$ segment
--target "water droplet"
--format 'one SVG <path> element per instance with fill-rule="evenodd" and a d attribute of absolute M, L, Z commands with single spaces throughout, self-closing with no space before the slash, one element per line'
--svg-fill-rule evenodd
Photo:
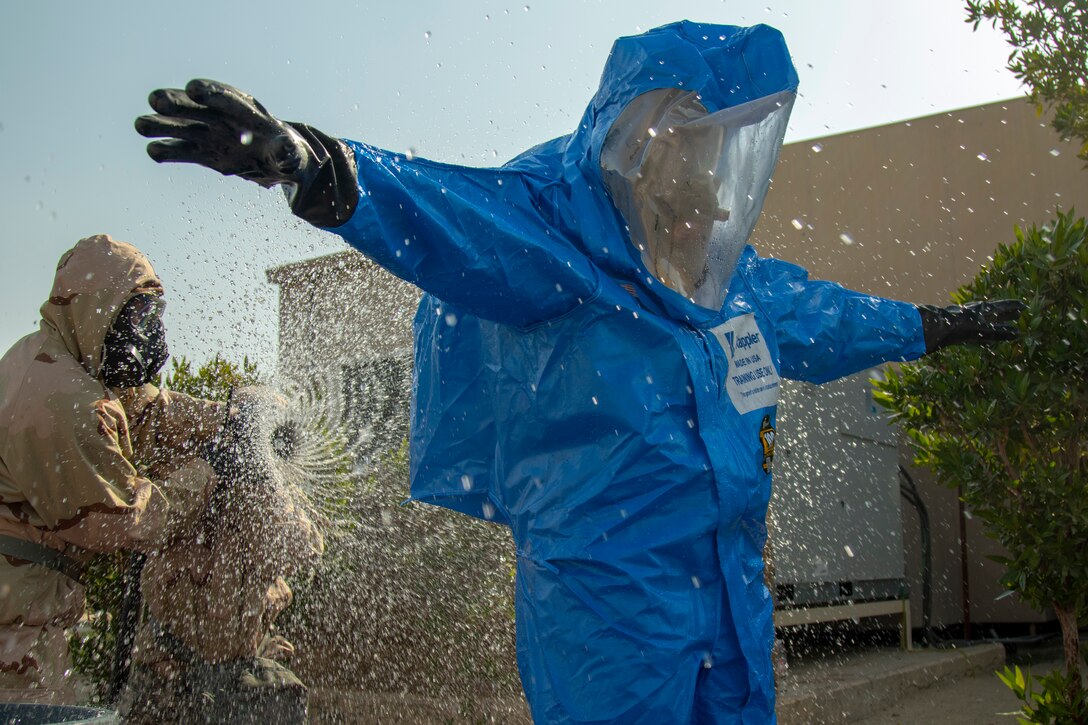
<path fill-rule="evenodd" d="M 415 158 L 416 154 L 414 147 L 409 147 L 406 152 L 405 155 L 406 160 L 411 161 Z"/>
<path fill-rule="evenodd" d="M 463 474 L 460 479 L 461 484 L 463 489 L 467 491 L 471 490 L 473 486 L 473 481 L 471 476 L 467 474 Z"/>
<path fill-rule="evenodd" d="M 599 401 L 597 397 L 592 395 L 591 399 L 592 403 L 596 406 L 599 405 Z"/>
<path fill-rule="evenodd" d="M 652 128 L 648 128 L 648 134 L 652 137 L 656 137 L 657 133 L 656 129 Z"/>
<path fill-rule="evenodd" d="M 988 157 L 985 153 L 981 152 L 977 154 L 977 158 L 982 161 L 988 161 Z"/>
<path fill-rule="evenodd" d="M 814 153 L 819 153 L 823 150 L 823 146 L 819 143 L 814 143 L 811 148 Z"/>
<path fill-rule="evenodd" d="M 848 233 L 842 232 L 839 237 L 842 242 L 847 245 L 853 245 L 855 242 L 854 238 Z"/>
<path fill-rule="evenodd" d="M 1049 154 L 1055 157 L 1059 156 L 1061 152 L 1056 148 L 1050 150 Z"/>
<path fill-rule="evenodd" d="M 854 553 L 852 549 L 849 545 L 844 545 L 844 549 L 848 557 L 852 558 L 854 557 Z"/>
<path fill-rule="evenodd" d="M 798 219 L 793 219 L 792 222 L 791 222 L 795 229 L 799 230 L 803 229 L 803 223 Z"/>
<path fill-rule="evenodd" d="M 253 139 L 253 133 L 249 131 L 243 131 L 240 136 L 240 142 L 242 145 L 247 146 L 251 144 Z"/>
<path fill-rule="evenodd" d="M 425 31 L 424 34 L 425 39 L 429 39 L 430 38 L 432 34 L 431 31 L 427 30 L 429 31 Z"/>
<path fill-rule="evenodd" d="M 458 321 L 457 315 L 451 312 L 446 314 L 444 318 L 445 322 L 449 327 L 453 327 L 457 325 Z"/>

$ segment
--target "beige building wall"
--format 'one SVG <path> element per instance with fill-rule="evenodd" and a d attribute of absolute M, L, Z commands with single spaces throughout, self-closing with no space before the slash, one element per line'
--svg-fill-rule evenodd
<path fill-rule="evenodd" d="M 948 304 L 948 294 L 973 276 L 999 243 L 1014 242 L 1013 225 L 1040 224 L 1053 217 L 1056 208 L 1088 210 L 1088 177 L 1072 143 L 1063 142 L 1025 100 L 1015 99 L 785 146 L 754 241 L 761 254 L 781 257 L 804 265 L 815 278 L 832 279 L 856 290 L 923 303 Z"/>
<path fill-rule="evenodd" d="M 835 280 L 855 290 L 921 303 L 948 304 L 950 293 L 973 276 L 999 243 L 1013 242 L 1013 225 L 1041 224 L 1053 217 L 1055 208 L 1088 210 L 1088 176 L 1071 143 L 1063 143 L 1025 100 L 1015 99 L 785 146 L 754 242 L 761 254 L 795 261 L 810 270 L 812 277 Z M 344 364 L 387 356 L 411 347 L 411 320 L 420 294 L 352 250 L 270 270 L 268 278 L 280 286 L 280 370 L 289 377 L 333 374 Z M 956 494 L 937 485 L 928 473 L 913 471 L 931 514 L 933 552 L 934 624 L 955 624 L 963 620 L 959 519 Z M 967 539 L 971 618 L 976 623 L 1041 621 L 1045 616 L 1032 612 L 1011 597 L 998 600 L 1000 568 L 985 558 L 997 548 L 980 533 L 978 522 L 969 522 Z M 914 511 L 904 503 L 903 528 L 915 623 L 921 623 L 919 525 Z M 909 452 L 901 445 L 901 461 L 910 462 Z"/>
<path fill-rule="evenodd" d="M 339 426 L 346 446 L 361 471 L 386 452 L 400 447 L 408 432 L 412 355 L 412 321 L 420 295 L 418 289 L 396 278 L 352 249 L 338 253 L 270 269 L 268 279 L 280 287 L 279 355 L 278 374 L 287 394 L 306 405 L 317 405 L 332 424 Z"/>
<path fill-rule="evenodd" d="M 949 305 L 950 294 L 976 274 L 999 244 L 1015 242 L 1014 226 L 1044 225 L 1059 209 L 1088 213 L 1088 171 L 1076 156 L 1076 144 L 1063 141 L 1024 99 L 1014 99 L 785 146 L 754 241 L 761 254 L 787 259 L 805 266 L 814 278 L 832 279 L 859 291 L 920 303 Z M 960 547 L 960 525 L 956 493 L 938 485 L 931 474 L 911 469 L 930 512 L 933 550 L 933 623 L 956 624 L 964 620 Z M 986 558 L 999 548 L 983 535 L 978 521 L 967 522 L 969 617 L 975 624 L 1042 621 L 1051 617 L 1031 611 L 1015 597 L 1001 597 L 1001 567 Z M 914 622 L 921 624 L 921 563 L 918 518 L 904 501 L 903 525 Z M 910 463 L 909 449 L 901 445 L 901 463 Z"/>
<path fill-rule="evenodd" d="M 278 369 L 287 378 L 299 380 L 336 375 L 342 365 L 405 354 L 412 349 L 412 320 L 421 295 L 417 288 L 398 279 L 353 249 L 275 268 L 266 272 L 269 281 L 280 286 Z"/>

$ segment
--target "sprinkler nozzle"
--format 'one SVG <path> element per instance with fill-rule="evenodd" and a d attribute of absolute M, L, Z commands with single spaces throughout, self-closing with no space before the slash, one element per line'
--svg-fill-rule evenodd
<path fill-rule="evenodd" d="M 288 421 L 276 426 L 271 435 L 271 446 L 276 455 L 285 460 L 290 460 L 298 452 L 301 435 L 299 424 L 293 421 Z"/>

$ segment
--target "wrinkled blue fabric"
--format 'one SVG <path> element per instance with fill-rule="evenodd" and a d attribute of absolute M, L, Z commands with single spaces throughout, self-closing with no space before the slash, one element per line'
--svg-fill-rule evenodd
<path fill-rule="evenodd" d="M 763 438 L 774 425 L 776 392 L 781 377 L 822 383 L 891 360 L 911 360 L 925 353 L 920 317 L 913 305 L 852 292 L 832 283 L 809 280 L 803 268 L 744 249 L 721 310 L 701 308 L 650 277 L 601 181 L 598 158 L 607 130 L 629 101 L 648 90 L 675 87 L 696 90 L 709 113 L 798 86 L 781 34 L 766 26 L 743 28 L 680 22 L 616 41 L 593 101 L 573 134 L 534 147 L 501 168 L 469 168 L 413 159 L 348 140 L 357 161 L 361 199 L 353 218 L 333 231 L 395 274 L 426 291 L 416 318 L 415 382 L 410 446 L 412 498 L 510 526 L 517 546 L 516 621 L 519 668 L 535 721 L 543 723 L 767 723 L 774 719 L 772 602 L 763 580 L 765 517 L 772 482 Z"/>

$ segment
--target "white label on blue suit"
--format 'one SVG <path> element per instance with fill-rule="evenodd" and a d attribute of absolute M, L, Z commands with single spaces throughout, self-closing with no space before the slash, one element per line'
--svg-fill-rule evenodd
<path fill-rule="evenodd" d="M 724 351 L 729 363 L 729 369 L 726 375 L 725 387 L 732 403 L 739 413 L 743 414 L 776 404 L 780 386 L 780 379 L 763 334 L 757 326 L 754 314 L 747 314 L 733 318 L 711 330 Z"/>

